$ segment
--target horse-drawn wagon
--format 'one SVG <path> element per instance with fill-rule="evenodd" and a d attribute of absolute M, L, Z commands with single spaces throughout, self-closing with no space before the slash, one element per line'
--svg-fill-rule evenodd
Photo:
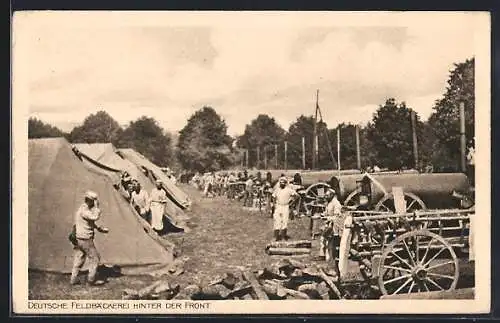
<path fill-rule="evenodd" d="M 469 257 L 470 246 L 469 237 L 471 229 L 470 224 L 471 217 L 475 217 L 475 212 L 472 208 L 465 210 L 456 209 L 433 211 L 417 211 L 410 213 L 396 213 L 365 211 L 351 211 L 347 213 L 344 229 L 338 250 L 339 271 L 342 281 L 348 280 L 348 274 L 354 270 L 359 272 L 361 279 L 360 284 L 366 287 L 369 292 L 375 292 L 381 295 L 408 294 L 416 292 L 449 291 L 457 287 L 460 272 L 459 263 L 459 258 Z"/>

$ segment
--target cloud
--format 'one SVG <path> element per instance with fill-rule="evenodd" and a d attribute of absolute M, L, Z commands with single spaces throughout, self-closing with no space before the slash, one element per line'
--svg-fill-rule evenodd
<path fill-rule="evenodd" d="M 103 108 L 123 125 L 145 114 L 155 118 L 169 131 L 179 131 L 193 112 L 205 105 L 213 106 L 226 120 L 231 134 L 241 133 L 248 122 L 260 113 L 269 113 L 285 128 L 301 114 L 313 114 L 316 89 L 320 89 L 320 104 L 326 122 L 332 127 L 341 122 L 364 123 L 389 96 L 405 102 L 425 118 L 431 113 L 433 103 L 444 91 L 449 72 L 453 64 L 474 56 L 474 22 L 466 16 L 458 15 L 441 19 L 411 20 L 394 19 L 394 25 L 321 25 L 239 23 L 232 26 L 216 24 L 156 26 L 132 25 L 123 26 L 102 24 L 97 20 L 91 25 L 73 24 L 70 18 L 51 24 L 41 24 L 24 35 L 24 41 L 30 45 L 28 54 L 30 113 L 56 125 L 67 126 L 80 122 L 90 113 Z"/>

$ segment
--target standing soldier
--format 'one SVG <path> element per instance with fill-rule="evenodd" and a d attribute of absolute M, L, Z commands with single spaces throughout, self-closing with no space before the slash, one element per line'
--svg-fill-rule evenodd
<path fill-rule="evenodd" d="M 340 278 L 339 269 L 337 263 L 337 249 L 340 245 L 340 241 L 343 230 L 345 218 L 342 213 L 342 206 L 339 200 L 338 200 L 336 192 L 331 188 L 328 192 L 327 198 L 329 201 L 325 211 L 326 215 L 326 221 L 323 233 L 320 238 L 321 244 L 321 255 L 325 256 L 325 260 L 332 263 Z"/>
<path fill-rule="evenodd" d="M 150 205 L 149 196 L 145 189 L 142 188 L 139 182 L 135 182 L 134 190 L 131 195 L 130 203 L 139 214 L 143 218 L 150 223 Z"/>
<path fill-rule="evenodd" d="M 235 174 L 234 172 L 231 172 L 228 178 L 228 195 L 227 195 L 229 199 L 234 199 L 236 194 L 236 183 L 238 179 Z"/>
<path fill-rule="evenodd" d="M 253 175 L 250 175 L 246 181 L 245 180 L 245 185 L 244 198 L 243 205 L 244 207 L 249 206 L 253 205 L 252 204 L 253 185 L 254 185 Z M 248 205 L 248 204 L 250 200 L 250 205 Z"/>
<path fill-rule="evenodd" d="M 467 155 L 466 157 L 467 161 L 466 173 L 468 176 L 471 186 L 475 186 L 475 154 L 474 141 L 470 139 Z"/>
<path fill-rule="evenodd" d="M 156 186 L 151 192 L 150 197 L 151 201 L 150 205 L 151 213 L 151 225 L 153 229 L 158 235 L 162 231 L 163 227 L 163 217 L 167 200 L 166 192 L 162 189 L 162 183 L 160 180 L 156 180 Z"/>
<path fill-rule="evenodd" d="M 289 238 L 287 234 L 287 228 L 289 217 L 289 204 L 292 198 L 298 196 L 297 192 L 287 185 L 288 181 L 284 176 L 279 179 L 279 185 L 274 191 L 272 195 L 275 201 L 274 222 L 274 236 L 276 241 L 284 240 L 288 240 Z"/>
<path fill-rule="evenodd" d="M 98 205 L 98 197 L 96 193 L 88 190 L 85 195 L 84 203 L 80 206 L 75 215 L 74 232 L 75 237 L 72 241 L 74 245 L 74 259 L 70 282 L 73 286 L 78 283 L 78 275 L 80 270 L 87 260 L 88 264 L 88 278 L 87 280 L 89 285 L 101 285 L 105 283 L 103 280 L 96 280 L 97 272 L 100 260 L 100 256 L 94 244 L 94 229 L 105 234 L 109 231 L 107 228 L 99 226 L 95 222 L 99 220 L 101 216 L 101 211 Z"/>
<path fill-rule="evenodd" d="M 206 173 L 204 179 L 204 196 L 207 197 L 210 195 L 212 195 L 213 197 L 213 193 L 215 181 L 215 177 L 214 177 L 213 173 L 209 172 L 211 173 Z"/>

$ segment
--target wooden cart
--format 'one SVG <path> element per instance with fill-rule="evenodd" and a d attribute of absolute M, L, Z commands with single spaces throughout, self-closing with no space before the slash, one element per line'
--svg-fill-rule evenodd
<path fill-rule="evenodd" d="M 406 293 L 437 291 L 448 291 L 456 288 L 459 277 L 459 257 L 469 256 L 469 226 L 471 217 L 475 214 L 474 209 L 464 210 L 452 210 L 420 211 L 399 214 L 368 211 L 352 211 L 347 214 L 338 253 L 340 275 L 343 280 L 347 278 L 350 271 L 356 266 L 364 281 L 383 295 L 390 295 Z"/>

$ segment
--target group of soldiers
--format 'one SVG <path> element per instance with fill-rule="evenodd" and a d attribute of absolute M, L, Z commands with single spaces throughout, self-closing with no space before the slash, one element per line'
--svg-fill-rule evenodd
<path fill-rule="evenodd" d="M 298 198 L 297 189 L 301 187 L 300 173 L 294 177 L 294 181 L 290 181 L 282 174 L 278 180 L 273 180 L 272 174 L 268 171 L 263 178 L 261 171 L 254 174 L 249 174 L 246 170 L 242 172 L 229 172 L 217 173 L 211 172 L 200 175 L 195 175 L 191 180 L 192 185 L 203 191 L 204 197 L 212 197 L 219 196 L 241 202 L 244 208 L 266 209 L 268 214 L 273 216 L 274 237 L 277 241 L 289 239 L 287 229 L 290 216 L 290 205 L 294 203 Z"/>
<path fill-rule="evenodd" d="M 222 196 L 229 199 L 241 201 L 244 207 L 252 207 L 257 208 L 270 203 L 270 199 L 273 191 L 278 185 L 278 180 L 273 179 L 272 173 L 267 172 L 263 178 L 261 171 L 254 174 L 249 174 L 246 170 L 241 172 L 221 172 L 223 173 L 208 172 L 204 174 L 196 174 L 191 178 L 190 183 L 198 189 L 203 191 L 203 196 L 208 197 Z M 298 172 L 291 181 L 286 181 L 296 190 L 302 187 L 302 182 L 300 174 Z M 286 177 L 283 173 L 280 177 Z"/>
<path fill-rule="evenodd" d="M 263 178 L 262 173 L 249 174 L 246 170 L 241 172 L 224 172 L 220 173 L 210 172 L 203 174 L 195 174 L 191 179 L 190 183 L 203 192 L 204 197 L 214 197 L 219 196 L 241 202 L 244 207 L 260 207 L 262 202 L 273 218 L 273 232 L 274 240 L 279 241 L 290 239 L 288 228 L 289 219 L 293 218 L 296 214 L 297 209 L 295 203 L 300 203 L 300 189 L 304 188 L 300 173 L 296 173 L 292 178 L 288 178 L 282 173 L 278 180 L 273 180 L 272 174 L 268 171 Z M 335 264 L 336 252 L 339 246 L 344 224 L 344 215 L 342 211 L 342 205 L 338 199 L 337 194 L 333 189 L 329 189 L 325 194 L 327 204 L 322 212 L 311 215 L 311 222 L 321 223 L 319 230 L 313 230 L 314 238 L 318 238 L 320 242 L 319 259 L 330 261 Z"/>

